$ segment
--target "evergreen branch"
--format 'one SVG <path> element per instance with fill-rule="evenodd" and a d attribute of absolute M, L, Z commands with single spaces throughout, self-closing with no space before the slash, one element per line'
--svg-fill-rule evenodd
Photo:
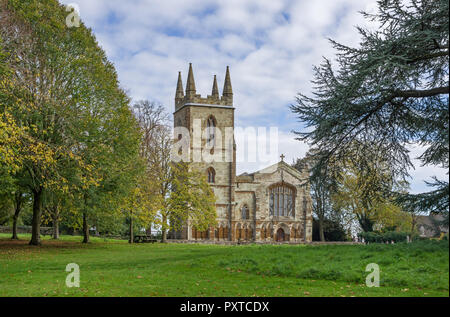
<path fill-rule="evenodd" d="M 446 51 L 441 51 L 424 55 L 413 59 L 407 62 L 409 64 L 415 63 L 415 62 L 427 60 L 439 57 L 449 56 L 449 52 L 448 50 Z"/>
<path fill-rule="evenodd" d="M 396 91 L 392 96 L 393 98 L 397 97 L 412 98 L 419 98 L 430 97 L 441 94 L 449 94 L 450 91 L 449 86 L 445 86 L 447 87 L 437 87 L 432 89 L 424 90 L 416 90 Z"/>

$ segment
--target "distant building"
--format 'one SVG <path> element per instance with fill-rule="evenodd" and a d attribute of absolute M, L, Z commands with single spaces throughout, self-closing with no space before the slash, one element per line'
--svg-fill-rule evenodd
<path fill-rule="evenodd" d="M 448 226 L 441 225 L 441 223 L 445 218 L 441 215 L 431 215 L 427 216 L 419 216 L 417 220 L 417 228 L 421 237 L 440 237 L 441 233 L 448 234 L 449 230 Z"/>

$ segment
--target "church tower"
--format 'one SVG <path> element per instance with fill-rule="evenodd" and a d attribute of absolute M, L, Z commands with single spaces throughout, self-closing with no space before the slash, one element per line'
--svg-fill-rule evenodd
<path fill-rule="evenodd" d="M 204 97 L 197 93 L 192 65 L 190 62 L 185 91 L 184 92 L 181 73 L 179 71 L 175 99 L 174 127 L 185 127 L 189 132 L 189 158 L 193 167 L 203 172 L 207 178 L 216 196 L 216 203 L 217 221 L 221 223 L 227 223 L 230 229 L 235 203 L 236 151 L 234 136 L 234 119 L 233 94 L 229 69 L 227 65 L 222 95 L 220 97 L 216 75 L 214 75 L 211 94 Z M 199 232 L 187 224 L 182 233 L 181 239 L 207 239 L 217 234 L 212 227 L 208 232 Z M 231 240 L 231 230 L 221 233 L 224 238 Z"/>

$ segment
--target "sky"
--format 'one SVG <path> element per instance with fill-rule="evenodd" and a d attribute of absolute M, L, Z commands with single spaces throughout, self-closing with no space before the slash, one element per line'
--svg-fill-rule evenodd
<path fill-rule="evenodd" d="M 174 100 L 178 71 L 182 72 L 183 83 L 185 88 L 189 63 L 193 64 L 197 93 L 204 97 L 211 92 L 213 76 L 217 75 L 219 90 L 222 90 L 226 66 L 230 66 L 231 79 L 233 88 L 236 127 L 268 127 L 278 127 L 278 154 L 265 161 L 237 162 L 237 173 L 252 172 L 277 162 L 279 155 L 284 154 L 286 163 L 305 155 L 309 145 L 296 140 L 292 131 L 304 130 L 304 126 L 288 108 L 293 103 L 298 92 L 311 96 L 311 81 L 313 73 L 313 65 L 319 65 L 324 57 L 333 58 L 335 52 L 329 42 L 329 38 L 350 46 L 357 46 L 360 38 L 354 26 L 377 28 L 375 24 L 364 19 L 360 11 L 373 12 L 376 8 L 376 0 L 229 0 L 223 1 L 215 0 L 60 0 L 64 4 L 70 4 L 77 8 L 84 24 L 92 29 L 99 43 L 116 67 L 121 85 L 134 101 L 146 99 L 163 104 L 169 113 L 174 112 Z M 441 179 L 447 179 L 446 170 L 431 166 L 422 167 L 415 158 L 424 150 L 415 146 L 411 152 L 415 168 L 410 171 L 411 192 L 415 193 L 429 190 L 423 183 L 434 175 Z M 237 143 L 237 151 L 243 150 L 244 144 Z"/>

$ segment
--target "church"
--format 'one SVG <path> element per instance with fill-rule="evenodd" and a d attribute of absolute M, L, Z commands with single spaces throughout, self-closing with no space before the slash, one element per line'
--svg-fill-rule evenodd
<path fill-rule="evenodd" d="M 253 173 L 244 173 L 236 176 L 236 149 L 233 136 L 230 159 L 225 161 L 200 162 L 193 160 L 192 166 L 204 172 L 216 197 L 217 226 L 201 233 L 187 223 L 181 231 L 170 235 L 174 238 L 185 240 L 198 240 L 244 242 L 284 242 L 299 243 L 310 242 L 312 238 L 312 203 L 308 179 L 309 173 L 306 166 L 300 171 L 285 163 L 282 156 L 280 162 Z M 211 136 L 197 144 L 191 140 L 190 145 L 190 153 L 194 152 L 194 146 L 204 148 L 209 139 L 219 136 L 223 138 L 226 130 L 234 129 L 235 108 L 233 104 L 233 93 L 229 67 L 227 67 L 223 90 L 220 97 L 216 76 L 214 76 L 211 95 L 203 97 L 196 92 L 193 69 L 190 63 L 186 87 L 184 91 L 181 75 L 179 71 L 175 98 L 174 127 L 183 127 L 192 133 L 195 122 L 200 122 L 201 130 L 212 131 Z M 226 139 L 219 143 L 219 148 L 215 147 L 214 151 L 225 152 Z"/>

